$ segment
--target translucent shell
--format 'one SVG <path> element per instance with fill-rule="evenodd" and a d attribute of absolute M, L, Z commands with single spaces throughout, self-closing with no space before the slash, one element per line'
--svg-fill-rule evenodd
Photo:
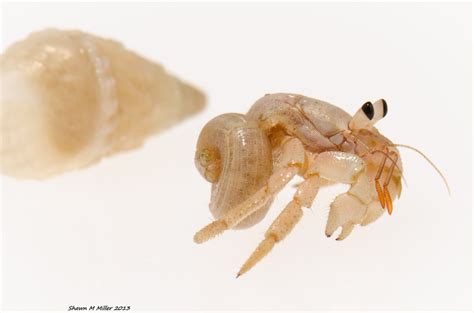
<path fill-rule="evenodd" d="M 25 40 L 12 44 L 0 58 L 1 83 L 0 106 L 0 135 L 1 170 L 3 174 L 24 178 L 44 178 L 89 165 L 98 161 L 103 157 L 121 151 L 139 147 L 147 136 L 168 127 L 203 108 L 206 99 L 201 92 L 170 75 L 159 65 L 151 62 L 124 48 L 120 43 L 77 31 L 64 31 L 49 29 L 29 35 Z"/>
<path fill-rule="evenodd" d="M 272 172 L 272 148 L 269 140 L 265 133 L 261 130 L 256 122 L 250 121 L 242 114 L 229 113 L 221 115 L 208 122 L 202 130 L 198 140 L 195 158 L 196 167 L 204 178 L 213 183 L 211 197 L 210 210 L 215 218 L 219 218 L 226 214 L 229 210 L 244 201 L 265 185 Z M 248 227 L 257 223 L 265 216 L 272 201 L 265 203 L 264 208 L 243 220 L 236 228 Z"/>

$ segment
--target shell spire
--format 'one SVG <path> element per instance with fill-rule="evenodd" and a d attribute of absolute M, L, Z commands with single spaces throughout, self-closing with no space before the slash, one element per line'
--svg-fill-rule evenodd
<path fill-rule="evenodd" d="M 49 29 L 31 34 L 28 38 L 10 46 L 0 58 L 1 83 L 0 104 L 0 137 L 1 173 L 15 177 L 41 179 L 95 163 L 105 156 L 140 146 L 148 136 L 166 128 L 201 110 L 206 103 L 203 93 L 166 72 L 163 67 L 144 58 L 124 48 L 120 43 L 78 31 L 67 31 Z"/>

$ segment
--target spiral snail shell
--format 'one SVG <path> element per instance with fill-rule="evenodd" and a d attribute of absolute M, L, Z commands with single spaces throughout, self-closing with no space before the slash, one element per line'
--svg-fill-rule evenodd
<path fill-rule="evenodd" d="M 188 116 L 201 110 L 205 101 L 202 93 L 169 74 L 159 65 L 151 62 L 124 48 L 120 43 L 78 31 L 65 31 L 54 29 L 48 29 L 33 34 L 8 48 L 0 58 L 1 85 L 0 104 L 0 137 L 1 173 L 21 178 L 44 178 L 70 170 L 84 167 L 96 162 L 105 156 L 140 146 L 146 137 L 171 125 Z"/>
<path fill-rule="evenodd" d="M 255 121 L 250 121 L 242 114 L 229 113 L 218 116 L 207 123 L 201 131 L 197 144 L 195 159 L 196 167 L 204 178 L 213 184 L 211 194 L 210 210 L 214 218 L 219 218 L 236 205 L 245 200 L 264 185 L 272 173 L 272 148 L 268 138 Z M 271 200 L 263 205 L 262 209 L 249 216 L 238 224 L 236 228 L 249 227 L 259 222 L 265 215 L 271 203 Z"/>

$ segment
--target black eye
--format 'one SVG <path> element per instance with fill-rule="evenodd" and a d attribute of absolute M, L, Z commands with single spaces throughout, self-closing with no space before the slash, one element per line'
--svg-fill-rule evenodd
<path fill-rule="evenodd" d="M 362 110 L 365 114 L 369 120 L 373 120 L 372 119 L 374 115 L 374 110 L 373 106 L 371 102 L 367 102 L 362 106 Z"/>
<path fill-rule="evenodd" d="M 385 117 L 388 111 L 388 109 L 386 101 L 383 99 L 381 99 L 383 104 L 383 117 Z"/>

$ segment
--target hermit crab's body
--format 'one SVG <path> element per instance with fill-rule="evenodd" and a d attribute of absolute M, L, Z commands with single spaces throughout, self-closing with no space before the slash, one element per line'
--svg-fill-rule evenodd
<path fill-rule="evenodd" d="M 392 213 L 392 199 L 400 195 L 402 167 L 398 151 L 390 141 L 379 133 L 372 125 L 388 112 L 385 100 L 365 104 L 353 117 L 342 110 L 326 102 L 294 94 L 269 94 L 258 100 L 246 115 L 236 114 L 224 114 L 210 121 L 203 129 L 197 144 L 196 165 L 203 176 L 213 184 L 210 207 L 213 215 L 217 220 L 196 233 L 194 240 L 201 243 L 230 228 L 248 227 L 260 221 L 266 213 L 275 195 L 297 174 L 305 180 L 299 185 L 293 199 L 282 212 L 266 232 L 265 238 L 240 270 L 238 276 L 247 271 L 269 252 L 276 242 L 281 241 L 291 230 L 303 214 L 302 207 L 310 207 L 320 187 L 328 184 L 339 183 L 351 184 L 349 190 L 339 196 L 332 202 L 325 233 L 330 237 L 340 225 L 342 230 L 337 239 L 341 240 L 348 236 L 356 224 L 367 225 L 382 215 L 385 209 Z"/>

